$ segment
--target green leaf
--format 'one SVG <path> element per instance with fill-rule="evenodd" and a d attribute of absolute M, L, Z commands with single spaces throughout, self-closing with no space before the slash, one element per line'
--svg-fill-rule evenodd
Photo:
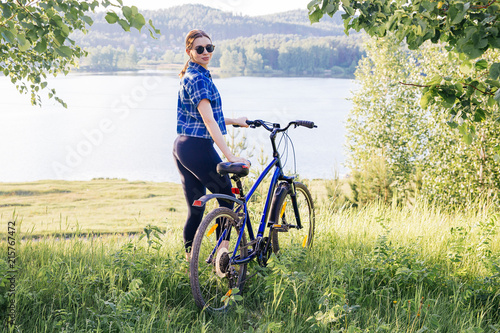
<path fill-rule="evenodd" d="M 464 89 L 463 88 L 463 84 L 461 83 L 457 83 L 454 85 L 457 91 L 460 95 L 463 94 Z"/>
<path fill-rule="evenodd" d="M 132 14 L 132 16 L 138 15 L 139 13 L 138 8 L 135 6 L 131 6 Z"/>
<path fill-rule="evenodd" d="M 436 75 L 426 84 L 431 85 L 437 85 L 441 84 L 442 78 L 440 75 Z"/>
<path fill-rule="evenodd" d="M 489 44 L 494 48 L 500 48 L 500 37 L 496 38 L 492 36 L 489 36 L 488 39 Z"/>
<path fill-rule="evenodd" d="M 119 18 L 118 23 L 123 29 L 123 30 L 128 31 L 130 31 L 130 26 L 128 22 L 122 19 L 120 19 Z"/>
<path fill-rule="evenodd" d="M 329 15 L 333 15 L 336 11 L 336 7 L 333 4 L 329 3 L 326 7 L 326 11 Z M 345 0 L 343 0 L 344 3 Z"/>
<path fill-rule="evenodd" d="M 466 144 L 469 145 L 472 143 L 473 139 L 473 135 L 470 133 L 466 133 L 463 135 L 463 139 Z"/>
<path fill-rule="evenodd" d="M 61 46 L 55 49 L 55 51 L 61 56 L 67 58 L 71 58 L 71 57 L 73 54 L 73 52 L 71 48 L 67 46 Z"/>
<path fill-rule="evenodd" d="M 323 16 L 323 12 L 318 7 L 313 13 L 309 14 L 309 18 L 312 25 L 312 23 L 317 23 Z"/>
<path fill-rule="evenodd" d="M 14 34 L 10 31 L 9 30 L 5 30 L 1 32 L 2 37 L 9 43 L 11 44 L 15 44 L 16 39 Z"/>
<path fill-rule="evenodd" d="M 482 55 L 483 54 L 485 49 L 476 47 L 473 43 L 466 43 L 461 49 L 469 58 L 473 59 L 478 57 Z"/>
<path fill-rule="evenodd" d="M 455 104 L 457 98 L 456 97 L 454 90 L 449 87 L 450 86 L 446 86 L 444 87 L 439 89 L 438 92 L 439 96 L 441 96 L 443 100 L 442 105 L 448 108 L 451 107 Z"/>
<path fill-rule="evenodd" d="M 420 104 L 422 109 L 426 109 L 429 103 L 433 97 L 433 94 L 429 92 L 423 94 L 420 100 Z"/>
<path fill-rule="evenodd" d="M 435 9 L 438 4 L 438 2 L 423 1 L 422 4 L 422 5 L 427 11 L 431 12 Z"/>
<path fill-rule="evenodd" d="M 485 81 L 488 85 L 498 88 L 500 88 L 500 82 L 497 80 L 496 80 L 489 79 Z"/>
<path fill-rule="evenodd" d="M 470 6 L 470 4 L 463 5 L 462 3 L 458 3 L 449 6 L 448 15 L 451 22 L 451 24 L 457 24 L 461 22 L 464 18 L 466 13 Z"/>
<path fill-rule="evenodd" d="M 116 23 L 119 19 L 118 15 L 117 14 L 112 12 L 108 12 L 105 17 L 106 21 L 111 24 Z"/>
<path fill-rule="evenodd" d="M 83 17 L 82 15 L 82 20 L 88 24 L 89 26 L 93 25 L 93 21 L 91 17 L 84 15 Z"/>
<path fill-rule="evenodd" d="M 493 80 L 497 80 L 500 76 L 500 63 L 493 63 L 490 68 L 489 77 L 493 79 Z"/>
<path fill-rule="evenodd" d="M 486 118 L 485 111 L 483 109 L 479 108 L 477 108 L 475 113 L 474 116 L 474 122 L 480 122 L 485 120 Z"/>
<path fill-rule="evenodd" d="M 2 3 L 1 5 L 0 3 L 0 7 L 2 10 L 2 15 L 5 19 L 9 19 L 12 15 L 12 10 L 11 12 L 10 4 L 8 3 Z"/>
<path fill-rule="evenodd" d="M 160 30 L 155 28 L 155 27 L 151 19 L 148 22 L 148 23 L 154 31 L 157 34 L 161 34 Z"/>
<path fill-rule="evenodd" d="M 493 107 L 496 103 L 496 102 L 493 96 L 490 96 L 488 99 L 487 105 L 490 107 Z"/>
<path fill-rule="evenodd" d="M 494 98 L 497 103 L 500 104 L 500 88 L 495 94 Z"/>
<path fill-rule="evenodd" d="M 24 52 L 28 50 L 31 46 L 31 44 L 24 36 L 20 35 L 18 35 L 17 38 L 19 49 L 20 51 Z"/>
<path fill-rule="evenodd" d="M 134 16 L 131 22 L 131 26 L 135 28 L 140 31 L 141 29 L 145 24 L 146 23 L 144 18 L 142 14 L 138 14 Z"/>
<path fill-rule="evenodd" d="M 308 10 L 310 11 L 316 6 L 317 6 L 321 5 L 323 1 L 321 0 L 313 0 L 309 2 L 307 6 Z"/>
<path fill-rule="evenodd" d="M 480 70 L 484 70 L 484 69 L 488 68 L 488 62 L 484 59 L 480 59 L 482 60 L 478 60 L 475 64 L 475 68 Z"/>
<path fill-rule="evenodd" d="M 460 66 L 460 71 L 465 74 L 469 74 L 472 70 L 472 64 L 469 60 L 464 60 Z"/>
<path fill-rule="evenodd" d="M 127 6 L 123 6 L 122 9 L 122 11 L 125 17 L 128 21 L 131 21 L 132 19 L 132 10 L 131 8 Z"/>

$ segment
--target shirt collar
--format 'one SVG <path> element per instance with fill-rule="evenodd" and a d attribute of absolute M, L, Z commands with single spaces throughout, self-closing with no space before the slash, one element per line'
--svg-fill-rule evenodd
<path fill-rule="evenodd" d="M 198 71 L 204 75 L 205 76 L 210 78 L 211 76 L 210 71 L 199 64 L 195 63 L 191 61 L 189 63 L 189 67 L 194 69 Z"/>

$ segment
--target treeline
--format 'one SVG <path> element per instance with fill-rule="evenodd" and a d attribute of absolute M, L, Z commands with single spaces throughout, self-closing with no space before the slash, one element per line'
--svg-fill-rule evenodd
<path fill-rule="evenodd" d="M 348 37 L 344 35 L 340 16 L 312 25 L 308 22 L 307 10 L 297 10 L 268 16 L 252 17 L 236 15 L 200 5 L 186 5 L 168 9 L 144 12 L 145 17 L 152 19 L 156 27 L 160 29 L 162 34 L 158 39 L 153 39 L 145 32 L 141 33 L 137 32 L 124 33 L 119 26 L 106 24 L 103 13 L 99 13 L 94 16 L 94 24 L 87 34 L 76 34 L 72 37 L 89 52 L 90 57 L 80 63 L 80 68 L 87 71 L 120 70 L 136 68 L 141 64 L 159 65 L 169 63 L 180 64 L 185 62 L 184 40 L 186 33 L 194 27 L 203 29 L 209 33 L 217 47 L 211 66 L 218 67 L 225 73 L 252 74 L 268 73 L 276 75 L 304 75 L 323 74 L 341 77 L 352 76 L 355 66 L 363 54 L 359 33 Z M 134 45 L 134 51 L 130 50 L 130 45 Z"/>
<path fill-rule="evenodd" d="M 291 75 L 323 75 L 339 77 L 352 77 L 358 62 L 364 54 L 359 37 L 350 38 L 344 37 L 301 38 L 297 36 L 260 35 L 247 38 L 239 38 L 234 40 L 222 42 L 216 45 L 217 52 L 213 54 L 211 65 L 215 67 L 220 67 L 220 72 L 250 75 L 258 74 Z M 187 58 L 183 49 L 180 54 L 168 49 L 161 60 L 170 63 L 184 63 Z"/>
<path fill-rule="evenodd" d="M 129 70 L 133 70 L 137 68 L 139 56 L 134 45 L 131 45 L 127 51 L 120 49 L 116 49 L 110 46 L 101 47 L 103 46 L 87 48 L 88 56 L 80 61 L 79 68 L 84 71 L 106 71 Z"/>

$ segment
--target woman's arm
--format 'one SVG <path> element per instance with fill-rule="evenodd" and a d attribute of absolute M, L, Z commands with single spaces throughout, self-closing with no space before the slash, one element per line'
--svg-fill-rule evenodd
<path fill-rule="evenodd" d="M 203 119 L 204 123 L 208 130 L 212 138 L 218 147 L 227 159 L 231 162 L 240 162 L 245 163 L 249 166 L 249 161 L 241 157 L 238 157 L 233 154 L 227 145 L 218 125 L 214 118 L 212 108 L 210 103 L 208 99 L 204 99 L 198 104 L 198 109 Z M 231 124 L 237 124 L 243 126 L 248 127 L 248 126 L 244 120 L 241 124 L 241 120 L 245 117 L 239 118 L 240 122 L 236 123 L 232 122 Z M 230 119 L 231 121 L 234 119 Z"/>

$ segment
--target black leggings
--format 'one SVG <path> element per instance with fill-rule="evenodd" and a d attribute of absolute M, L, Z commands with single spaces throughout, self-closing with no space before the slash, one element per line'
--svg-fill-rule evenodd
<path fill-rule="evenodd" d="M 190 252 L 193 240 L 198 227 L 201 222 L 204 211 L 204 207 L 193 207 L 193 202 L 206 194 L 207 187 L 213 193 L 219 193 L 234 196 L 231 191 L 232 186 L 228 175 L 220 176 L 216 171 L 216 165 L 222 161 L 215 149 L 211 139 L 206 139 L 179 135 L 174 143 L 173 154 L 180 174 L 185 197 L 188 207 L 188 214 L 183 234 L 186 252 Z M 219 205 L 224 207 L 233 208 L 232 204 L 223 200 L 219 200 Z"/>

